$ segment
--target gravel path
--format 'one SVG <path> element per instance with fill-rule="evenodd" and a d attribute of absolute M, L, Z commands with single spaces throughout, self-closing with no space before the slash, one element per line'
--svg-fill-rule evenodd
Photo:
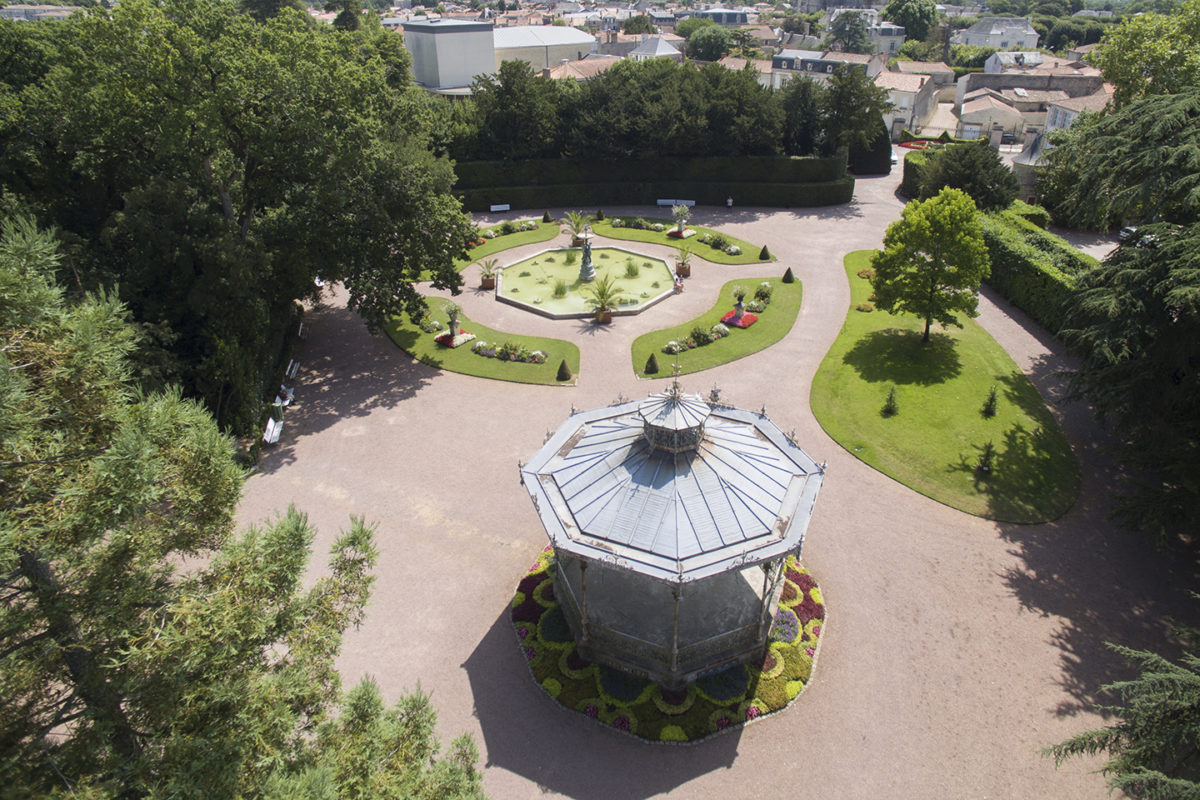
<path fill-rule="evenodd" d="M 1183 619 L 1194 612 L 1179 587 L 1196 576 L 1107 522 L 1104 487 L 1113 476 L 1099 448 L 1104 438 L 1081 403 L 1054 407 L 1083 464 L 1083 495 L 1066 517 L 1043 526 L 1006 525 L 972 517 L 920 496 L 859 462 L 826 436 L 812 416 L 807 399 L 812 376 L 841 326 L 850 299 L 841 259 L 850 250 L 875 247 L 900 209 L 896 176 L 859 180 L 853 204 L 812 210 L 698 208 L 694 221 L 770 247 L 778 263 L 734 268 L 697 261 L 684 294 L 611 326 L 536 318 L 468 288 L 460 300 L 471 318 L 491 327 L 573 339 L 581 347 L 582 369 L 577 387 L 524 386 L 443 373 L 414 362 L 383 337 L 370 337 L 338 297 L 311 313 L 294 406 L 281 439 L 247 485 L 239 516 L 248 524 L 294 503 L 317 523 L 319 559 L 353 513 L 378 522 L 379 575 L 364 625 L 348 634 L 339 664 L 348 685 L 371 673 L 390 699 L 418 685 L 432 693 L 444 740 L 468 730 L 480 745 L 487 793 L 497 800 L 543 795 L 588 798 L 817 796 L 829 798 L 1106 798 L 1098 760 L 1075 760 L 1058 769 L 1037 750 L 1103 721 L 1089 710 L 1099 685 L 1123 674 L 1103 641 L 1160 647 L 1170 614 Z M 795 327 L 782 342 L 743 360 L 681 379 L 686 391 L 705 392 L 716 383 L 730 403 L 767 412 L 828 470 L 802 557 L 821 584 L 830 614 L 818 670 L 805 694 L 787 712 L 692 748 L 639 743 L 560 709 L 530 680 L 505 616 L 515 584 L 546 540 L 518 476 L 518 466 L 571 411 L 662 390 L 665 380 L 639 381 L 632 374 L 628 347 L 638 334 L 689 319 L 712 305 L 718 287 L 733 277 L 781 274 L 790 265 L 804 285 L 804 302 Z M 985 292 L 981 319 L 1050 401 L 1062 396 L 1060 347 L 1008 305 Z M 666 216 L 661 209 L 604 209 L 608 215 Z M 505 263 L 550 245 L 538 244 L 501 254 Z M 668 257 L 671 249 L 631 243 L 633 248 Z"/>

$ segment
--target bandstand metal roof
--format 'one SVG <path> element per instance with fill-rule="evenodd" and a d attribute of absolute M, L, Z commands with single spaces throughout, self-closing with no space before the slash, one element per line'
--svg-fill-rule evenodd
<path fill-rule="evenodd" d="M 555 548 L 584 558 L 619 566 L 667 582 L 684 583 L 768 560 L 800 550 L 823 478 L 823 469 L 762 413 L 706 404 L 698 395 L 683 395 L 676 388 L 642 400 L 576 413 L 566 420 L 522 469 L 523 481 Z M 656 436 L 692 430 L 695 446 L 676 453 L 672 447 L 652 444 Z"/>

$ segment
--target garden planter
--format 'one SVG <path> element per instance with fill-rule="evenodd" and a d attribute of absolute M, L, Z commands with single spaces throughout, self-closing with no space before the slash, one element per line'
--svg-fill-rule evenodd
<path fill-rule="evenodd" d="M 596 317 L 596 322 L 603 324 L 611 324 L 613 317 L 613 312 L 610 310 L 597 312 Z"/>
<path fill-rule="evenodd" d="M 495 276 L 485 276 L 481 277 L 480 288 L 486 290 L 494 290 L 496 285 L 496 280 Z"/>
<path fill-rule="evenodd" d="M 572 235 L 571 243 L 571 247 L 582 247 L 585 241 L 583 236 Z"/>
<path fill-rule="evenodd" d="M 677 264 L 675 270 L 676 275 L 680 277 L 690 277 L 691 271 L 690 264 Z"/>

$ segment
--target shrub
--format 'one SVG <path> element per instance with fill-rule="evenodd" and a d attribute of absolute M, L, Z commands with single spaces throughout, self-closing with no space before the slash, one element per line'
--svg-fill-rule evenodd
<path fill-rule="evenodd" d="M 881 410 L 882 416 L 887 417 L 895 416 L 899 410 L 896 395 L 895 386 L 891 387 Z"/>
<path fill-rule="evenodd" d="M 603 209 L 598 209 L 594 218 L 598 221 L 602 221 L 606 219 Z"/>
<path fill-rule="evenodd" d="M 566 296 L 568 289 L 568 284 L 564 279 L 560 279 L 555 282 L 553 290 L 553 296 L 556 298 L 561 298 Z"/>
<path fill-rule="evenodd" d="M 625 278 L 634 279 L 638 277 L 640 273 L 640 268 L 631 258 L 626 260 L 625 271 Z"/>
<path fill-rule="evenodd" d="M 702 326 L 695 326 L 689 334 L 689 338 L 698 346 L 703 346 L 713 342 L 713 337 L 712 332 Z"/>
<path fill-rule="evenodd" d="M 720 233 L 715 233 L 709 238 L 707 242 L 712 248 L 724 251 L 729 245 L 729 241 L 727 237 Z"/>
<path fill-rule="evenodd" d="M 759 259 L 764 261 L 769 260 L 771 256 L 767 246 L 765 244 L 761 249 L 759 255 Z"/>
<path fill-rule="evenodd" d="M 648 375 L 653 374 L 657 374 L 660 370 L 657 358 L 655 353 L 651 353 L 646 362 L 643 372 Z"/>
<path fill-rule="evenodd" d="M 728 245 L 724 250 L 727 254 L 732 255 L 740 255 L 741 253 L 740 247 L 736 245 Z"/>
<path fill-rule="evenodd" d="M 507 235 L 517 232 L 517 225 L 512 221 L 505 221 L 500 227 L 501 234 Z"/>
<path fill-rule="evenodd" d="M 568 250 L 564 255 L 564 264 L 569 265 L 575 264 L 578 258 L 578 253 L 574 250 Z"/>
<path fill-rule="evenodd" d="M 745 304 L 745 310 L 752 313 L 759 314 L 765 310 L 766 304 L 763 300 L 755 299 Z"/>
<path fill-rule="evenodd" d="M 1013 201 L 1007 210 L 1011 213 L 1022 218 L 1044 230 L 1050 223 L 1050 213 L 1044 208 L 1040 206 L 1027 203 L 1018 199 Z"/>
<path fill-rule="evenodd" d="M 795 277 L 792 268 L 788 267 L 784 274 L 782 278 L 782 283 L 795 283 Z"/>
<path fill-rule="evenodd" d="M 856 310 L 862 312 L 872 312 L 874 309 L 874 305 L 870 303 L 860 303 L 856 305 Z"/>
<path fill-rule="evenodd" d="M 1059 267 L 1049 253 L 1030 241 L 1035 233 L 1045 238 L 1038 243 L 1048 247 L 1054 247 L 1047 240 L 1052 236 L 1014 215 L 985 214 L 980 216 L 984 239 L 991 261 L 991 272 L 986 282 L 1054 334 L 1060 330 L 1065 313 L 1074 297 L 1076 278 Z M 1059 252 L 1059 263 L 1080 263 L 1079 252 L 1073 254 Z"/>
<path fill-rule="evenodd" d="M 764 281 L 755 289 L 755 298 L 765 301 L 769 301 L 772 295 L 773 288 L 769 281 Z"/>
<path fill-rule="evenodd" d="M 977 467 L 977 471 L 985 476 L 990 474 L 993 468 L 993 464 L 995 455 L 995 449 L 992 442 L 988 441 L 982 449 L 980 458 Z"/>
<path fill-rule="evenodd" d="M 611 223 L 612 228 L 620 228 L 625 227 L 624 221 L 618 218 L 614 218 Z"/>
<path fill-rule="evenodd" d="M 556 380 L 561 382 L 570 380 L 573 377 L 570 369 L 566 363 L 564 358 L 560 363 L 556 376 Z"/>
<path fill-rule="evenodd" d="M 553 219 L 550 214 L 548 210 L 546 210 L 542 218 L 542 223 L 552 223 Z"/>
<path fill-rule="evenodd" d="M 997 394 L 997 387 L 993 385 L 990 390 L 987 398 L 981 409 L 981 414 L 986 418 L 991 418 L 995 416 L 997 412 L 998 399 Z"/>
<path fill-rule="evenodd" d="M 728 336 L 731 330 L 723 323 L 717 323 L 711 327 L 711 331 L 714 339 L 722 338 Z"/>
<path fill-rule="evenodd" d="M 868 281 L 872 280 L 875 274 L 875 270 L 872 268 L 862 268 L 857 273 L 858 277 Z"/>

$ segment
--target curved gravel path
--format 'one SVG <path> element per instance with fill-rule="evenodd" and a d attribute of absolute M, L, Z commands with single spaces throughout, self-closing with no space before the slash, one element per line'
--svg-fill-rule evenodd
<path fill-rule="evenodd" d="M 1107 522 L 1104 489 L 1112 474 L 1099 448 L 1104 438 L 1081 403 L 1054 407 L 1083 467 L 1083 495 L 1066 517 L 1043 526 L 1006 525 L 972 517 L 927 499 L 867 467 L 830 440 L 813 419 L 808 401 L 811 378 L 843 322 L 850 296 L 841 261 L 850 250 L 876 247 L 901 208 L 894 177 L 859 179 L 854 203 L 841 207 L 807 210 L 697 208 L 694 221 L 770 247 L 779 262 L 740 268 L 697 262 L 684 294 L 611 326 L 536 318 L 468 288 L 460 300 L 470 318 L 495 328 L 573 339 L 582 349 L 580 383 L 572 388 L 508 384 L 441 372 L 414 362 L 383 337 L 370 337 L 338 297 L 309 315 L 296 398 L 279 445 L 268 453 L 246 488 L 239 516 L 247 524 L 294 503 L 318 525 L 317 564 L 352 513 L 378 522 L 379 575 L 364 625 L 348 634 L 339 664 L 348 685 L 371 673 L 390 699 L 418 685 L 433 693 L 444 741 L 468 730 L 481 747 L 486 792 L 498 800 L 546 795 L 586 798 L 817 796 L 824 798 L 1106 798 L 1098 760 L 1075 760 L 1058 769 L 1036 751 L 1103 721 L 1089 709 L 1100 685 L 1124 674 L 1103 641 L 1162 647 L 1170 614 L 1181 620 L 1195 614 L 1182 589 L 1196 575 Z M 516 581 L 546 541 L 526 492 L 518 483 L 518 467 L 574 408 L 588 408 L 661 390 L 666 380 L 637 381 L 628 350 L 637 334 L 687 320 L 713 305 L 716 290 L 732 277 L 780 274 L 789 265 L 803 283 L 804 303 L 794 328 L 783 341 L 746 359 L 680 379 L 686 390 L 704 393 L 715 383 L 735 406 L 761 408 L 829 468 L 802 556 L 821 584 L 830 616 L 814 681 L 791 709 L 737 732 L 691 747 L 648 746 L 560 710 L 530 679 L 505 617 Z M 1061 395 L 1062 349 L 1015 310 L 985 292 L 981 320 L 1051 401 Z M 604 209 L 610 215 L 664 216 L 659 209 Z M 500 254 L 504 263 L 551 245 L 542 243 Z M 671 249 L 631 243 L 633 248 L 669 257 Z"/>

